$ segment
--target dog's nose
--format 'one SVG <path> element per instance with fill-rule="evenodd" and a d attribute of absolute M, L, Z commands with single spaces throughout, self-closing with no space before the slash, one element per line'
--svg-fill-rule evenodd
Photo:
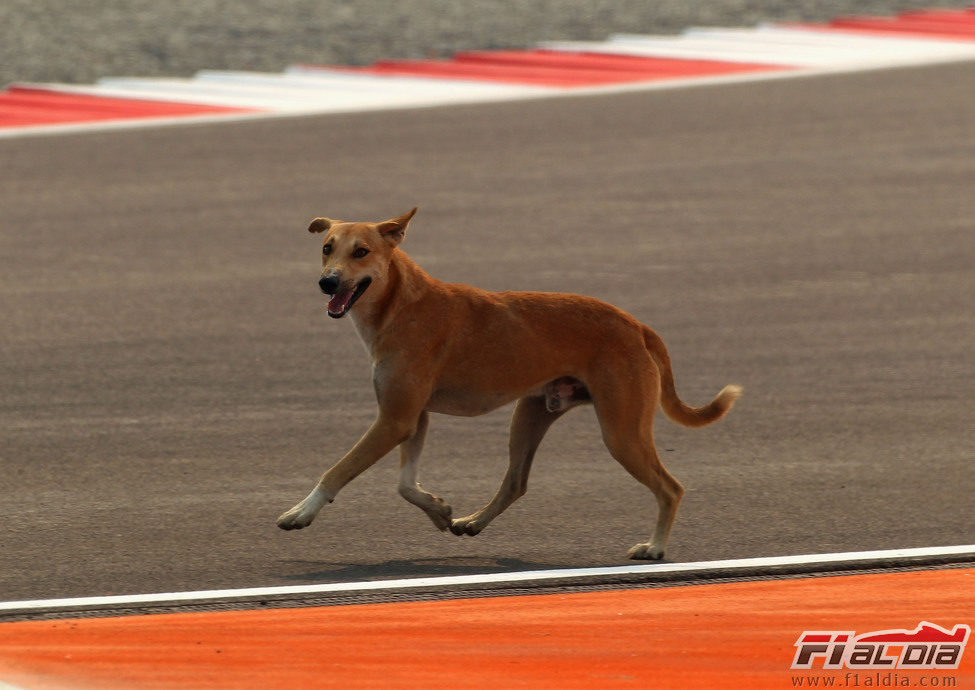
<path fill-rule="evenodd" d="M 320 290 L 327 294 L 334 294 L 338 290 L 340 282 L 338 278 L 334 275 L 325 275 L 319 281 Z"/>

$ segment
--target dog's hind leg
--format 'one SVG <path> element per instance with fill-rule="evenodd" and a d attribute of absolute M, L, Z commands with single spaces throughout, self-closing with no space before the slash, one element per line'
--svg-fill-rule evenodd
<path fill-rule="evenodd" d="M 420 414 L 414 435 L 400 445 L 401 467 L 398 490 L 401 496 L 424 511 L 430 518 L 436 527 L 442 531 L 447 530 L 451 524 L 451 507 L 438 497 L 424 490 L 417 481 L 417 472 L 419 460 L 428 427 L 428 413 L 424 411 Z"/>
<path fill-rule="evenodd" d="M 655 560 L 663 557 L 669 538 L 670 533 L 684 490 L 682 484 L 668 472 L 661 462 L 653 445 L 652 437 L 644 437 L 631 443 L 625 442 L 610 448 L 612 454 L 636 479 L 648 487 L 654 493 L 658 506 L 658 515 L 652 538 L 647 542 L 637 544 L 628 551 L 628 558 Z"/>
<path fill-rule="evenodd" d="M 551 412 L 546 408 L 546 397 L 524 397 L 517 402 L 513 415 L 510 429 L 509 448 L 509 466 L 498 492 L 488 505 L 471 515 L 453 520 L 450 526 L 451 531 L 457 535 L 476 535 L 495 518 L 526 492 L 528 478 L 535 452 L 548 429 L 566 410 Z"/>
<path fill-rule="evenodd" d="M 618 380 L 615 386 L 606 386 L 592 392 L 604 442 L 613 457 L 635 478 L 651 490 L 658 504 L 658 517 L 652 537 L 648 542 L 637 544 L 629 550 L 628 556 L 633 559 L 659 559 L 663 557 L 684 489 L 680 482 L 670 474 L 660 461 L 654 443 L 652 429 L 659 388 L 656 370 L 648 368 L 642 371 L 632 372 L 625 382 Z"/>

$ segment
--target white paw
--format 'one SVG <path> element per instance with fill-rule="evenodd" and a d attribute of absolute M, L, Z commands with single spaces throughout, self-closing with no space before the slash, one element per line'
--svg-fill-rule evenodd
<path fill-rule="evenodd" d="M 662 558 L 664 554 L 664 547 L 658 547 L 651 543 L 642 543 L 636 545 L 629 550 L 628 555 L 629 559 L 644 560 L 658 560 Z"/>
<path fill-rule="evenodd" d="M 282 529 L 287 530 L 302 529 L 310 524 L 324 505 L 329 502 L 324 496 L 320 489 L 316 488 L 301 502 L 280 516 L 277 520 L 277 526 Z"/>

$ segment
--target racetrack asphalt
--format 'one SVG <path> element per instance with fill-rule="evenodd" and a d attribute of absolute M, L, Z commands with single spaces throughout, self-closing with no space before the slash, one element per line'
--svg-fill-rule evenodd
<path fill-rule="evenodd" d="M 657 330 L 669 346 L 680 396 L 701 405 L 727 383 L 743 384 L 746 394 L 727 418 L 704 430 L 684 430 L 661 418 L 655 434 L 663 460 L 687 488 L 667 558 L 677 561 L 972 543 L 975 441 L 971 428 L 975 332 L 975 221 L 972 63 L 686 89 L 445 108 L 259 121 L 0 141 L 0 316 L 0 590 L 5 600 L 268 585 L 623 563 L 629 546 L 648 537 L 655 512 L 651 496 L 604 451 L 591 409 L 576 411 L 554 426 L 538 454 L 528 494 L 473 540 L 440 533 L 396 492 L 395 454 L 358 478 L 305 531 L 284 533 L 273 524 L 363 432 L 375 413 L 368 361 L 350 322 L 329 320 L 317 288 L 319 241 L 304 231 L 313 216 L 379 220 L 420 205 L 403 248 L 436 277 L 491 288 L 582 292 L 609 300 Z M 504 472 L 508 408 L 474 420 L 434 416 L 420 481 L 464 515 L 490 500 Z"/>

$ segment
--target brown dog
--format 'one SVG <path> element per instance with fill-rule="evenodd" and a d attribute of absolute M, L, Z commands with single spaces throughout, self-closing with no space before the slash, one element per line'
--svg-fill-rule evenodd
<path fill-rule="evenodd" d="M 399 445 L 401 454 L 400 495 L 423 510 L 439 529 L 475 536 L 525 491 L 532 458 L 548 427 L 572 406 L 593 402 L 605 444 L 614 458 L 654 493 L 660 510 L 652 539 L 629 550 L 631 559 L 661 559 L 684 488 L 662 465 L 655 450 L 651 429 L 658 401 L 669 418 L 683 426 L 700 427 L 723 417 L 742 391 L 738 386 L 726 386 L 710 404 L 695 410 L 677 398 L 668 352 L 656 333 L 619 309 L 593 298 L 568 294 L 528 292 L 491 293 L 465 285 L 444 283 L 429 276 L 398 247 L 417 208 L 399 217 L 380 223 L 352 223 L 319 218 L 310 223 L 309 232 L 324 233 L 321 290 L 329 296 L 328 314 L 339 319 L 348 313 L 372 357 L 374 384 L 379 406 L 377 419 L 350 451 L 325 473 L 311 494 L 276 521 L 283 530 L 300 529 L 310 524 L 320 510 L 351 480 Z M 431 412 L 468 416 L 482 414 L 516 400 L 510 432 L 510 465 L 499 490 L 491 502 L 473 515 L 452 519 L 450 506 L 418 485 L 415 475 Z"/>

